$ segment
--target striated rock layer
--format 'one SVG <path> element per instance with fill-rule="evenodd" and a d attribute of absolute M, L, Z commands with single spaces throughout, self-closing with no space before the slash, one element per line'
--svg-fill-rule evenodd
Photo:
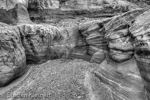
<path fill-rule="evenodd" d="M 0 28 L 0 35 L 1 50 L 0 59 L 1 63 L 0 72 L 0 87 L 3 87 L 9 84 L 19 77 L 21 77 L 28 69 L 26 64 L 38 64 L 43 63 L 49 60 L 64 58 L 77 58 L 86 60 L 89 62 L 101 64 L 95 71 L 85 72 L 85 76 L 84 80 L 80 80 L 85 83 L 84 84 L 89 93 L 89 98 L 92 100 L 97 100 L 101 99 L 108 100 L 146 100 L 142 82 L 138 72 L 136 69 L 136 63 L 132 60 L 133 56 L 136 58 L 137 64 L 144 83 L 144 86 L 147 91 L 146 94 L 149 95 L 149 71 L 148 67 L 149 63 L 149 24 L 149 10 L 147 13 L 144 9 L 140 9 L 128 11 L 132 9 L 126 9 L 125 12 L 130 11 L 128 12 L 108 19 L 102 20 L 89 21 L 78 26 L 75 26 L 67 28 L 66 27 L 56 28 L 56 27 L 44 24 L 35 24 L 30 21 L 29 15 L 27 9 L 28 1 L 19 1 L 19 0 L 15 2 L 14 1 L 10 2 L 5 1 L 1 2 L 5 6 L 1 5 L 3 8 L 1 15 L 0 13 L 1 21 Z M 84 12 L 79 10 L 72 13 L 72 9 L 76 10 L 74 9 L 77 7 L 73 7 L 69 12 L 65 9 L 61 10 L 61 15 L 68 14 L 73 16 L 85 14 L 85 16 L 89 15 L 87 10 Z M 35 0 L 33 3 L 40 3 L 38 4 L 32 5 L 36 7 L 41 5 L 40 9 L 44 9 L 44 11 L 52 5 L 49 0 L 47 0 L 45 3 L 44 0 L 38 1 Z M 104 95 L 102 90 L 99 90 L 100 85 L 97 88 L 97 84 L 103 85 L 108 90 L 107 94 L 111 95 L 102 97 Z M 115 6 L 107 6 L 102 8 L 100 12 L 104 11 L 105 14 L 105 8 L 111 9 L 109 13 L 114 13 Z M 65 76 L 61 76 L 67 78 L 73 74 L 64 74 L 63 71 L 66 72 L 72 73 L 71 71 L 66 69 L 61 72 L 58 73 Z M 90 10 L 92 17 L 100 13 L 96 10 Z M 32 9 L 38 14 L 44 16 L 45 14 L 41 12 L 37 9 Z M 99 3 L 113 5 L 107 1 L 103 1 Z M 61 1 L 61 4 L 68 5 L 70 1 L 65 2 Z M 60 9 L 51 11 L 59 14 Z M 119 0 L 119 6 L 125 2 Z M 91 81 L 93 77 L 97 80 L 97 83 L 94 83 L 96 81 Z M 17 26 L 6 25 L 8 24 L 14 24 Z M 94 11 L 98 12 L 98 13 L 94 15 L 93 12 Z M 77 4 L 82 2 L 77 0 Z M 28 10 L 32 10 L 30 6 Z M 103 95 L 99 96 L 99 93 L 103 94 Z M 77 97 L 82 98 L 81 95 Z M 86 7 L 86 3 L 83 8 Z M 65 65 L 62 65 L 62 69 Z M 44 71 L 42 75 L 45 75 Z M 147 16 L 145 18 L 142 16 Z M 133 65 L 135 67 L 132 69 Z M 84 76 L 82 72 L 82 76 Z M 145 12 L 144 14 L 141 13 Z"/>
<path fill-rule="evenodd" d="M 150 62 L 150 40 L 149 42 L 150 36 L 149 38 L 150 34 L 150 30 L 149 32 L 150 26 L 150 10 L 147 11 L 136 18 L 134 23 L 132 27 L 130 28 L 130 32 L 131 31 L 134 38 L 134 44 L 135 52 L 135 56 L 139 70 L 141 74 L 144 84 L 148 98 L 149 100 L 150 98 L 150 88 L 149 84 L 150 78 L 149 76 L 150 72 L 149 66 Z"/>
<path fill-rule="evenodd" d="M 25 51 L 22 45 L 19 31 L 17 28 L 18 27 L 12 27 L 2 23 L 0 23 L 0 87 L 4 86 L 8 84 L 10 84 L 10 82 L 11 82 L 15 79 L 22 76 L 27 70 L 28 72 L 28 67 L 26 65 L 26 56 L 24 51 Z"/>
<path fill-rule="evenodd" d="M 56 28 L 52 27 L 50 28 L 42 25 L 30 24 L 24 24 L 26 25 L 20 24 L 22 25 L 17 25 L 17 27 L 18 27 L 20 31 L 18 32 L 20 32 L 22 44 L 25 49 L 26 57 L 27 57 L 27 61 L 28 65 L 30 63 L 43 63 L 41 62 L 46 61 L 50 59 L 50 55 L 55 54 L 53 53 L 52 53 L 51 49 L 51 45 L 52 43 L 50 42 L 54 41 L 54 39 L 60 38 L 60 34 Z"/>
<path fill-rule="evenodd" d="M 134 53 L 134 49 L 132 45 L 132 37 L 129 30 L 130 26 L 132 26 L 132 24 L 134 21 L 135 17 L 143 13 L 145 11 L 141 9 L 137 10 L 134 10 L 126 13 L 120 16 L 117 16 L 112 19 L 109 23 L 104 26 L 106 26 L 106 30 L 107 32 L 106 36 L 108 43 L 108 54 L 110 58 L 111 59 L 116 62 L 123 62 L 128 60 L 132 58 L 134 54 L 132 53 Z"/>
<path fill-rule="evenodd" d="M 86 17 L 87 18 L 92 18 L 109 17 L 114 16 L 117 14 L 121 14 L 119 13 L 130 11 L 134 9 L 139 8 L 138 6 L 129 2 L 122 0 L 29 0 L 29 5 L 28 10 L 32 21 L 36 22 L 37 23 L 57 23 L 61 20 L 66 19 L 76 19 L 77 17 L 82 18 Z"/>
<path fill-rule="evenodd" d="M 137 69 L 137 67 L 136 63 L 133 59 L 126 62 L 119 64 L 111 62 L 105 61 L 99 66 L 101 67 L 97 69 L 99 70 L 94 71 L 95 77 L 97 77 L 100 81 L 101 82 L 107 87 L 111 95 L 111 99 L 108 100 L 147 100 L 144 92 L 143 83 L 139 73 Z"/>
<path fill-rule="evenodd" d="M 9 24 L 24 23 L 31 23 L 27 9 L 28 5 L 28 0 L 1 0 L 0 3 L 0 22 L 6 23 Z"/>

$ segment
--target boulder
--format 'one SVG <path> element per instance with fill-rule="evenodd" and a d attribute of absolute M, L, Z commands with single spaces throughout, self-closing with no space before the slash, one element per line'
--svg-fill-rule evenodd
<path fill-rule="evenodd" d="M 29 9 L 55 9 L 59 8 L 59 0 L 29 0 Z"/>
<path fill-rule="evenodd" d="M 0 87 L 3 87 L 9 84 L 17 78 L 22 76 L 27 70 L 28 72 L 28 67 L 26 65 L 26 58 L 25 51 L 22 45 L 21 40 L 20 34 L 18 28 L 14 26 L 10 26 L 6 24 L 2 23 L 0 23 Z"/>
<path fill-rule="evenodd" d="M 28 0 L 1 0 L 0 3 L 0 9 L 4 9 L 8 11 L 9 10 L 15 8 L 15 7 L 17 4 L 21 4 L 25 6 L 26 7 L 28 7 Z"/>

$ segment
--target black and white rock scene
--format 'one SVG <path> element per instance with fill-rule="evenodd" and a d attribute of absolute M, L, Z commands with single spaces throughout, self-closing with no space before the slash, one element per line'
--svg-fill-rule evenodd
<path fill-rule="evenodd" d="M 150 100 L 150 0 L 0 0 L 0 100 Z"/>

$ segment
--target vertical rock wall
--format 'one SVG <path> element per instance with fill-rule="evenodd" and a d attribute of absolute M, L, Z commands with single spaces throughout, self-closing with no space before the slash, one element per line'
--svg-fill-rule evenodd
<path fill-rule="evenodd" d="M 9 24 L 24 23 L 29 23 L 27 22 L 31 23 L 27 9 L 28 5 L 28 0 L 4 0 L 0 1 L 0 22 L 6 23 Z"/>

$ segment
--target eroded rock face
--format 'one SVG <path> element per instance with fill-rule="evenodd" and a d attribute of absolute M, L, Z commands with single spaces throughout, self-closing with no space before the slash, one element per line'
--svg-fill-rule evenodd
<path fill-rule="evenodd" d="M 1 0 L 0 3 L 0 22 L 6 23 L 9 24 L 24 23 L 31 23 L 27 9 L 28 5 L 28 0 Z"/>
<path fill-rule="evenodd" d="M 103 62 L 98 69 L 94 71 L 95 77 L 97 77 L 100 81 L 100 82 L 104 84 L 105 87 L 107 87 L 109 92 L 110 92 L 111 98 L 105 100 L 147 100 L 144 92 L 143 83 L 138 71 L 136 68 L 137 68 L 136 62 L 132 59 L 133 60 L 129 60 L 125 63 L 119 64 L 114 64 L 110 62 L 106 61 Z"/>
<path fill-rule="evenodd" d="M 0 3 L 0 9 L 10 10 L 11 9 L 15 8 L 16 4 L 21 4 L 25 6 L 26 7 L 28 7 L 28 0 L 1 0 Z"/>
<path fill-rule="evenodd" d="M 29 0 L 29 8 L 32 9 L 55 9 L 59 8 L 59 0 Z"/>
<path fill-rule="evenodd" d="M 28 67 L 26 65 L 26 60 L 25 51 L 22 45 L 20 37 L 19 30 L 18 31 L 17 27 L 9 26 L 3 23 L 0 23 L 0 87 L 4 86 L 11 83 L 13 81 L 17 78 L 22 76 L 28 69 Z"/>
<path fill-rule="evenodd" d="M 71 10 L 72 8 L 72 10 L 75 9 L 86 9 L 101 8 L 105 6 L 103 5 L 108 5 L 112 6 L 115 10 L 116 9 L 118 8 L 116 7 L 121 7 L 117 9 L 121 9 L 123 10 L 123 6 L 125 10 L 126 9 L 134 9 L 138 7 L 138 6 L 131 3 L 127 1 L 119 0 L 118 1 L 114 0 L 29 0 L 29 8 L 37 9 L 36 7 L 38 7 L 38 9 L 57 9 L 58 8 Z"/>
<path fill-rule="evenodd" d="M 27 58 L 27 62 L 30 63 L 41 63 L 55 57 L 58 58 L 59 55 L 56 55 L 52 49 L 51 48 L 53 47 L 51 47 L 53 43 L 56 40 L 61 38 L 60 32 L 54 27 L 48 27 L 47 25 L 47 27 L 43 25 L 29 24 L 22 24 L 21 26 L 21 24 L 16 27 L 18 27 L 20 31 L 21 39 L 24 49 L 25 47 L 25 51 Z"/>
<path fill-rule="evenodd" d="M 82 17 L 89 18 L 94 18 L 107 17 L 111 17 L 121 13 L 130 11 L 134 9 L 139 8 L 138 6 L 129 2 L 125 0 L 29 0 L 29 4 L 28 9 L 30 16 L 30 17 L 33 22 L 40 23 L 40 22 L 57 24 L 62 21 L 66 22 L 65 19 L 78 19 L 77 17 L 81 18 L 82 21 Z"/>
<path fill-rule="evenodd" d="M 106 29 L 107 33 L 106 35 L 108 43 L 108 54 L 110 58 L 111 59 L 116 62 L 123 62 L 128 60 L 132 58 L 133 56 L 133 52 L 134 54 L 133 49 L 134 49 L 132 45 L 132 37 L 130 33 L 129 28 L 132 24 L 133 20 L 134 22 L 135 17 L 143 13 L 145 11 L 141 9 L 137 10 L 134 10 L 130 12 L 128 12 L 120 16 L 115 17 L 107 24 L 106 25 Z"/>
<path fill-rule="evenodd" d="M 85 47 L 86 47 L 86 51 L 85 52 L 87 56 L 88 54 L 91 58 L 90 59 L 91 62 L 95 62 L 99 63 L 103 61 L 104 60 L 106 56 L 106 51 L 105 53 L 107 46 L 107 42 L 105 38 L 106 31 L 105 30 L 104 24 L 108 23 L 111 20 L 109 19 L 105 19 L 107 20 L 97 21 L 93 21 L 87 22 L 83 24 L 80 25 L 79 28 L 80 33 L 83 40 L 84 40 L 84 44 L 80 46 Z M 99 54 L 99 58 L 98 56 Z"/>
<path fill-rule="evenodd" d="M 131 27 L 134 21 L 135 17 L 146 11 L 142 9 L 134 10 L 129 12 L 112 18 L 99 21 L 92 21 L 76 26 L 69 28 L 58 28 L 48 25 L 37 24 L 33 24 L 30 20 L 29 15 L 27 11 L 27 5 L 18 3 L 7 12 L 11 15 L 4 20 L 2 19 L 3 22 L 11 24 L 17 24 L 17 26 L 9 26 L 2 23 L 0 27 L 1 33 L 1 48 L 0 52 L 2 52 L 1 57 L 2 66 L 0 68 L 0 85 L 1 87 L 5 85 L 10 84 L 15 78 L 19 77 L 25 73 L 28 69 L 26 65 L 26 60 L 28 64 L 34 64 L 43 63 L 48 60 L 54 59 L 67 58 L 78 58 L 86 60 L 93 63 L 97 63 L 101 64 L 105 59 L 108 60 L 109 55 L 109 60 L 113 60 L 116 65 L 111 64 L 107 66 L 108 62 L 104 64 L 102 70 L 101 68 L 93 73 L 98 80 L 105 85 L 110 89 L 111 99 L 120 100 L 145 100 L 145 97 L 143 89 L 142 82 L 140 79 L 139 75 L 130 73 L 123 70 L 117 70 L 120 66 L 129 67 L 136 64 L 119 65 L 116 63 L 130 63 L 126 62 L 132 58 L 134 54 L 134 50 L 138 47 L 143 49 L 143 47 L 137 45 L 138 42 L 134 41 L 131 41 L 134 36 L 137 40 L 148 45 L 147 39 L 147 35 L 142 34 L 142 39 L 133 34 L 139 32 L 131 30 L 132 34 L 130 32 L 129 27 Z M 143 63 L 143 60 L 138 60 L 138 58 L 141 58 L 141 51 L 135 50 L 135 56 L 137 56 L 137 63 L 141 72 L 141 74 L 145 83 L 145 87 L 149 93 L 149 73 L 148 68 L 149 62 Z M 46 8 L 44 0 L 40 1 L 40 5 L 44 6 L 42 9 Z M 14 11 L 15 17 L 12 18 L 13 14 L 12 14 L 11 10 Z M 143 55 L 148 55 L 148 49 Z M 141 25 L 145 26 L 146 21 Z M 132 47 L 132 43 L 137 44 Z M 136 24 L 138 22 L 136 18 Z M 144 32 L 147 34 L 148 31 Z M 1 17 L 3 18 L 3 13 Z M 113 68 L 117 66 L 118 68 Z M 48 0 L 45 2 L 48 3 Z M 146 42 L 145 39 L 145 35 L 146 37 Z M 6 13 L 5 9 L 4 13 Z M 98 99 L 97 97 L 94 98 Z"/>
<path fill-rule="evenodd" d="M 143 79 L 143 80 L 147 94 L 149 100 L 150 98 L 150 82 L 149 84 L 150 78 L 149 76 L 150 72 L 150 67 L 149 69 L 150 61 L 150 40 L 149 42 L 150 36 L 149 38 L 150 34 L 150 12 L 149 10 L 147 11 L 136 18 L 134 23 L 133 25 L 130 29 L 131 32 L 134 38 L 134 44 L 135 52 L 135 56 L 139 70 Z"/>

